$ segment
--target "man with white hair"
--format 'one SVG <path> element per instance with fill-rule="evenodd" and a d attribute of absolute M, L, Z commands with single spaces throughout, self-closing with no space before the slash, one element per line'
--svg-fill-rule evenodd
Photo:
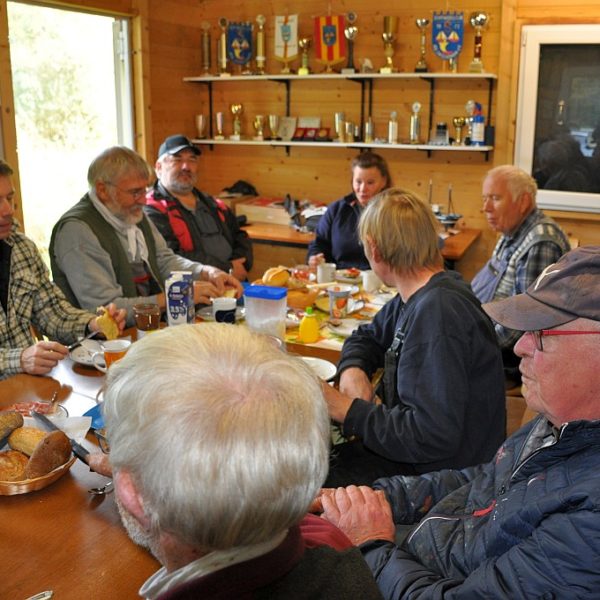
<path fill-rule="evenodd" d="M 523 379 L 523 392 L 528 406 L 541 414 L 507 439 L 491 462 L 462 470 L 446 470 L 415 477 L 395 477 L 376 481 L 377 492 L 367 487 L 327 490 L 321 499 L 327 518 L 342 529 L 360 547 L 386 599 L 423 598 L 465 599 L 484 598 L 598 598 L 600 587 L 600 314 L 600 247 L 583 247 L 565 254 L 557 263 L 547 267 L 525 293 L 483 306 L 493 319 L 510 328 L 524 332 L 515 346 Z M 397 543 L 395 525 L 412 526 L 403 540 Z"/>
<path fill-rule="evenodd" d="M 235 288 L 237 296 L 241 295 L 241 286 L 235 278 L 215 267 L 192 261 L 177 255 L 170 249 L 156 228 L 144 215 L 145 195 L 152 178 L 152 171 L 143 158 L 126 147 L 115 146 L 104 151 L 93 160 L 88 170 L 89 190 L 81 200 L 64 214 L 54 226 L 49 249 L 53 278 L 72 305 L 93 310 L 99 305 L 111 302 L 127 310 L 127 325 L 134 325 L 133 305 L 143 302 L 157 303 L 163 311 L 166 306 L 164 283 L 172 271 L 191 271 L 195 280 L 200 280 L 194 287 L 194 303 L 210 303 L 210 298 L 223 295 L 226 287 Z"/>
<path fill-rule="evenodd" d="M 558 224 L 539 210 L 536 205 L 537 186 L 534 178 L 518 167 L 510 165 L 502 165 L 488 171 L 483 183 L 483 210 L 489 225 L 493 230 L 502 234 L 495 247 L 492 256 L 474 278 L 471 284 L 474 293 L 482 303 L 489 302 L 525 292 L 545 267 L 557 261 L 569 248 L 568 240 Z M 518 362 L 513 352 L 514 345 L 520 336 L 520 332 L 509 329 L 497 323 L 495 329 L 503 355 L 506 377 L 515 383 L 519 383 Z"/>
<path fill-rule="evenodd" d="M 147 599 L 236 598 L 374 599 L 382 597 L 359 551 L 332 525 L 305 513 L 325 480 L 328 464 L 330 425 L 320 383 L 303 361 L 283 353 L 267 338 L 244 328 L 218 324 L 203 324 L 164 329 L 137 342 L 109 372 L 103 405 L 118 504 L 124 524 L 133 540 L 149 549 L 164 566 L 141 587 L 140 595 Z"/>

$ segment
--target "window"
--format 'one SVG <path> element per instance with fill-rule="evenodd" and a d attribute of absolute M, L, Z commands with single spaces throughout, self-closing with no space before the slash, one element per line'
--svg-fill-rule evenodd
<path fill-rule="evenodd" d="M 51 229 L 62 213 L 77 202 L 87 190 L 86 174 L 90 161 L 105 148 L 118 144 L 133 147 L 133 129 L 129 39 L 129 22 L 125 19 L 13 2 L 8 2 L 8 18 L 21 193 L 25 228 L 46 259 Z"/>
<path fill-rule="evenodd" d="M 600 96 L 600 25 L 557 25 L 553 26 L 524 26 L 522 33 L 515 157 L 515 163 L 535 177 L 538 182 L 538 205 L 544 208 L 575 211 L 600 212 Z"/>

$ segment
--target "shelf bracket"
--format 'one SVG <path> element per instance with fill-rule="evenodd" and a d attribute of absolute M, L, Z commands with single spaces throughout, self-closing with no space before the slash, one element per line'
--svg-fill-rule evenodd
<path fill-rule="evenodd" d="M 284 80 L 278 79 L 268 79 L 270 81 L 284 85 L 286 90 L 285 109 L 285 116 L 288 117 L 290 116 L 291 104 L 291 81 L 288 79 Z"/>

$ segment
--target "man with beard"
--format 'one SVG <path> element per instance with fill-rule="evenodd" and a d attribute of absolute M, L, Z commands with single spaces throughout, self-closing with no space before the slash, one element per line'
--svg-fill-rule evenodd
<path fill-rule="evenodd" d="M 132 305 L 143 302 L 157 303 L 163 311 L 166 306 L 164 283 L 172 271 L 191 271 L 195 280 L 194 291 L 194 303 L 209 303 L 211 297 L 221 296 L 227 287 L 236 289 L 236 295 L 241 295 L 241 287 L 237 279 L 215 267 L 189 260 L 174 253 L 168 246 L 156 228 L 144 215 L 145 196 L 152 177 L 151 169 L 141 156 L 128 148 L 117 146 L 104 151 L 92 161 L 88 170 L 89 192 L 59 219 L 53 229 L 50 246 L 51 265 L 54 279 L 71 303 L 79 307 L 93 310 L 99 305 L 111 302 L 127 310 L 127 325 L 134 325 Z"/>
<path fill-rule="evenodd" d="M 240 229 L 237 219 L 223 202 L 196 189 L 199 151 L 184 135 L 174 135 L 167 138 L 160 146 L 155 168 L 158 179 L 146 197 L 147 205 L 144 210 L 160 231 L 170 248 L 178 254 L 194 261 L 213 265 L 232 274 L 240 281 L 245 281 L 252 266 L 253 256 L 251 242 L 246 233 Z"/>
<path fill-rule="evenodd" d="M 373 600 L 382 598 L 360 553 L 341 532 L 323 519 L 305 514 L 327 475 L 330 426 L 321 383 L 303 361 L 280 351 L 266 336 L 257 335 L 246 328 L 211 323 L 168 328 L 134 343 L 126 356 L 109 370 L 103 406 L 117 501 L 124 525 L 133 541 L 149 549 L 163 566 L 143 584 L 138 594 L 149 600 L 178 600 L 201 598 L 251 598 L 325 600 Z"/>

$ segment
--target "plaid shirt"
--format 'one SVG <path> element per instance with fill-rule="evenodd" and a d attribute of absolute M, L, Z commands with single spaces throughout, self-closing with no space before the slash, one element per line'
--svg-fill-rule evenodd
<path fill-rule="evenodd" d="M 5 241 L 12 249 L 11 255 L 7 311 L 0 306 L 0 380 L 21 371 L 20 358 L 23 350 L 35 343 L 30 326 L 34 324 L 43 334 L 67 344 L 76 341 L 78 336 L 84 335 L 88 322 L 95 316 L 85 311 L 75 308 L 68 303 L 57 286 L 50 281 L 48 271 L 40 256 L 35 244 L 25 236 L 16 231 L 16 224 L 11 234 Z"/>

